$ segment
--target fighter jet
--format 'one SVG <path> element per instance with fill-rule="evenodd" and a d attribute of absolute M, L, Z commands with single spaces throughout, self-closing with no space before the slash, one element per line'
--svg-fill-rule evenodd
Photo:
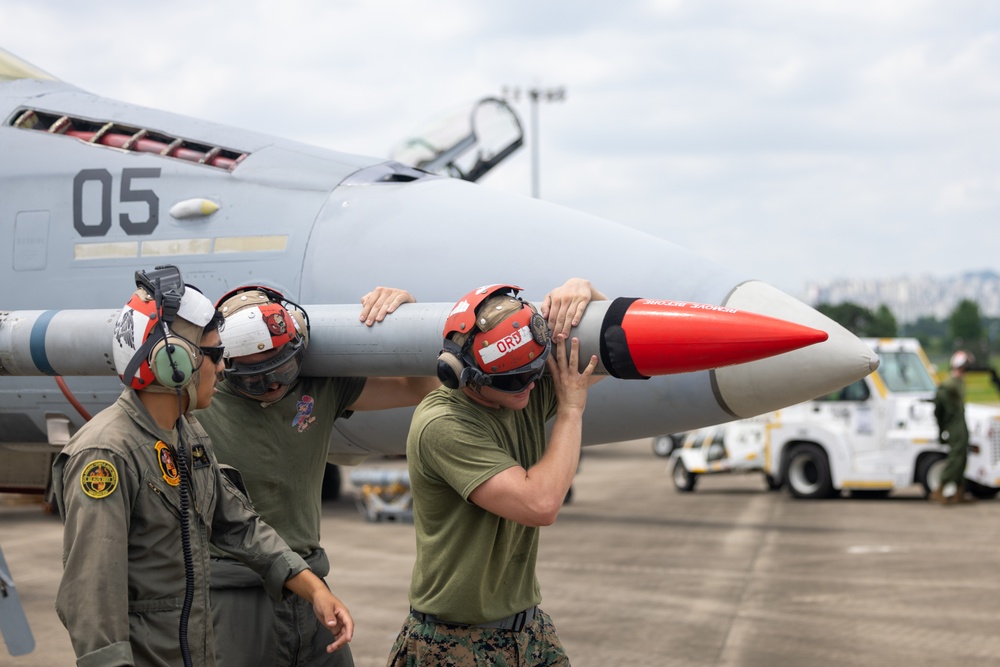
<path fill-rule="evenodd" d="M 592 389 L 584 424 L 584 444 L 608 443 L 678 431 L 755 415 L 822 395 L 868 374 L 878 363 L 873 352 L 850 333 L 798 300 L 733 268 L 717 265 L 660 238 L 581 212 L 379 158 L 347 154 L 108 99 L 77 88 L 0 49 L 0 284 L 0 328 L 13 311 L 41 311 L 46 322 L 67 309 L 120 309 L 130 293 L 134 270 L 167 263 L 182 267 L 185 279 L 215 298 L 243 283 L 267 284 L 309 308 L 356 308 L 361 295 L 380 284 L 408 289 L 422 304 L 451 304 L 476 286 L 496 283 L 520 285 L 527 299 L 537 301 L 571 276 L 584 276 L 607 295 L 674 300 L 771 316 L 826 331 L 827 341 L 751 363 L 636 380 L 609 379 Z M 66 396 L 52 377 L 11 377 L 10 350 L 0 349 L 0 488 L 12 488 L 49 464 L 36 455 L 53 453 L 93 413 L 112 403 L 122 388 L 112 373 L 66 378 Z M 403 452 L 409 409 L 340 419 L 330 447 L 332 461 L 355 463 L 372 454 Z M 403 346 L 427 334 L 420 310 L 403 307 L 382 330 L 376 345 Z M 351 372 L 378 375 L 362 356 Z"/>

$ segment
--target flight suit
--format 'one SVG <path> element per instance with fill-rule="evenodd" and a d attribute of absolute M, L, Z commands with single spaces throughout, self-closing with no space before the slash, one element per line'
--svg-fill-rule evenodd
<path fill-rule="evenodd" d="M 942 488 L 950 482 L 956 484 L 960 498 L 964 484 L 964 472 L 966 467 L 969 436 L 965 418 L 964 383 L 963 378 L 951 376 L 942 382 L 935 395 L 935 414 L 941 435 L 941 440 L 949 445 L 951 449 L 948 455 L 946 465 L 941 477 Z"/>
<path fill-rule="evenodd" d="M 237 557 L 261 577 L 268 593 L 275 599 L 282 597 L 284 581 L 308 567 L 253 510 L 234 469 L 220 469 L 207 435 L 191 415 L 182 417 L 179 431 L 166 432 L 155 424 L 134 390 L 126 389 L 114 404 L 97 415 L 77 433 L 53 464 L 53 480 L 57 507 L 65 523 L 63 552 L 64 574 L 57 594 L 56 611 L 68 630 L 80 667 L 153 666 L 183 665 L 178 633 L 186 593 L 184 551 L 188 551 L 193 564 L 192 593 L 186 632 L 193 666 L 215 666 L 209 591 L 209 542 Z M 182 509 L 181 492 L 184 476 L 190 480 L 186 511 Z M 187 514 L 189 539 L 183 540 L 181 516 Z M 186 473 L 177 455 L 185 451 Z"/>

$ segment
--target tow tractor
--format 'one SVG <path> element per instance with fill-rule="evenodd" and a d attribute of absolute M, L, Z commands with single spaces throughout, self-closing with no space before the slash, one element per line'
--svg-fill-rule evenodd
<path fill-rule="evenodd" d="M 933 398 L 936 387 L 933 370 L 918 341 L 912 338 L 864 339 L 879 355 L 881 362 L 876 372 L 832 394 L 758 417 L 688 433 L 683 446 L 673 452 L 672 478 L 679 490 L 692 491 L 697 475 L 737 471 L 761 471 L 773 489 L 784 485 L 795 498 L 828 498 L 847 490 L 853 495 L 886 496 L 893 490 L 919 483 L 927 494 L 939 487 L 948 447 L 940 442 L 933 410 Z M 965 474 L 967 491 L 981 498 L 994 498 L 1000 490 L 1000 407 L 966 403 L 966 419 L 971 437 Z M 752 434 L 759 434 L 760 455 L 749 456 L 745 449 L 756 440 Z"/>
<path fill-rule="evenodd" d="M 677 489 L 684 492 L 693 491 L 700 475 L 724 473 L 746 473 L 763 472 L 764 456 L 765 421 L 760 418 L 752 418 L 707 427 L 686 433 L 680 437 L 681 444 L 672 451 L 672 479 Z M 766 477 L 770 488 L 772 481 L 770 477 Z"/>

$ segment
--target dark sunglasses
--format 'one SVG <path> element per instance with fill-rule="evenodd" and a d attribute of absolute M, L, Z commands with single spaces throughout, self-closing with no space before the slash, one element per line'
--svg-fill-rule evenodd
<path fill-rule="evenodd" d="M 213 365 L 218 365 L 222 361 L 225 349 L 224 345 L 220 345 L 216 346 L 199 346 L 199 349 L 204 356 L 211 361 Z"/>

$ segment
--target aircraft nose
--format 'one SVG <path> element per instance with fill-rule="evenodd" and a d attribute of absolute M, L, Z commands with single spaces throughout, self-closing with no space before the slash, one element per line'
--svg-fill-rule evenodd
<path fill-rule="evenodd" d="M 856 336 L 832 320 L 798 300 L 763 282 L 750 281 L 741 284 L 732 291 L 723 305 L 798 323 L 827 332 L 828 337 L 826 341 L 784 354 L 744 364 L 712 370 L 712 386 L 720 405 L 734 416 L 740 418 L 751 417 L 835 391 L 878 369 L 879 360 L 875 352 Z"/>

